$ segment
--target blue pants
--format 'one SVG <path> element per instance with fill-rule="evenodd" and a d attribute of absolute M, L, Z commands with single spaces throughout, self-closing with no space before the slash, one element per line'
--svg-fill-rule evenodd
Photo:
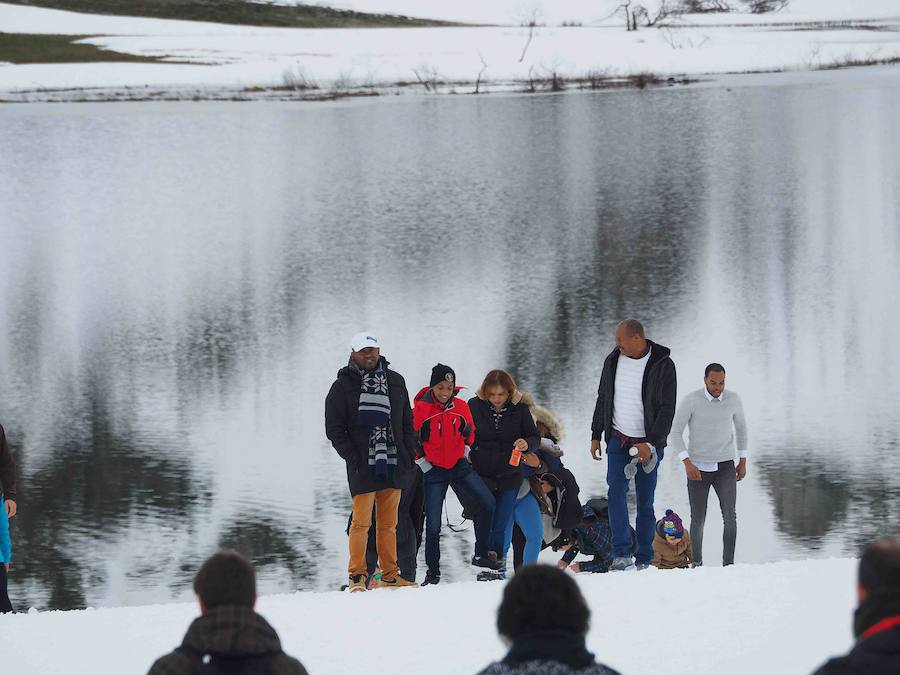
<path fill-rule="evenodd" d="M 425 531 L 425 554 L 427 569 L 436 572 L 440 570 L 440 539 L 442 508 L 448 487 L 452 486 L 455 492 L 465 494 L 466 503 L 478 504 L 478 510 L 473 517 L 476 540 L 475 545 L 475 555 L 486 557 L 494 512 L 494 498 L 490 491 L 465 458 L 461 458 L 451 470 L 435 466 L 424 474 L 425 513 L 426 520 Z"/>
<path fill-rule="evenodd" d="M 526 539 L 523 555 L 523 565 L 536 562 L 542 546 L 543 534 L 543 525 L 540 508 L 533 494 L 529 493 L 524 497 L 517 500 L 514 509 L 513 518 L 509 522 L 504 534 L 503 558 L 505 559 L 511 544 L 513 527 L 513 522 L 518 524 Z"/>
<path fill-rule="evenodd" d="M 517 498 L 518 488 L 512 488 L 498 491 L 494 493 L 495 501 L 495 508 L 491 528 L 489 550 L 497 552 L 499 557 L 503 557 L 507 528 L 511 529 Z"/>
<path fill-rule="evenodd" d="M 620 439 L 614 436 L 607 441 L 607 473 L 609 516 L 613 537 L 613 549 L 615 557 L 630 557 L 632 553 L 632 543 L 626 497 L 630 484 L 624 473 L 624 468 L 631 460 L 627 449 L 622 448 Z M 647 475 L 639 465 L 635 480 L 637 512 L 635 528 L 637 541 L 637 546 L 634 556 L 637 564 L 649 564 L 653 557 L 652 545 L 655 527 L 654 498 L 659 466 L 659 462 L 652 472 Z M 664 453 L 662 449 L 657 449 L 658 459 L 661 464 Z"/>
<path fill-rule="evenodd" d="M 0 564 L 11 563 L 12 549 L 9 526 L 9 522 L 7 517 L 5 505 L 6 500 L 4 496 L 0 495 Z"/>

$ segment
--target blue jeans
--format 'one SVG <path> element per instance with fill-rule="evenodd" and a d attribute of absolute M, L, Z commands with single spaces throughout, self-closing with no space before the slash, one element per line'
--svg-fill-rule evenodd
<path fill-rule="evenodd" d="M 425 513 L 426 518 L 425 533 L 425 556 L 427 569 L 437 572 L 440 568 L 440 539 L 442 508 L 448 487 L 452 486 L 456 493 L 464 492 L 468 502 L 477 503 L 479 507 L 473 518 L 476 539 L 475 546 L 475 555 L 486 557 L 494 512 L 494 498 L 490 491 L 465 458 L 461 458 L 455 466 L 451 469 L 434 466 L 424 475 Z"/>
<path fill-rule="evenodd" d="M 512 526 L 517 498 L 518 488 L 512 488 L 498 491 L 494 493 L 495 501 L 495 508 L 491 528 L 489 550 L 494 551 L 501 557 L 505 547 L 507 529 Z"/>
<path fill-rule="evenodd" d="M 543 523 L 540 508 L 533 494 L 529 493 L 524 497 L 517 500 L 514 509 L 514 517 L 510 520 L 504 535 L 503 559 L 506 558 L 511 544 L 513 527 L 513 521 L 518 524 L 524 535 L 526 541 L 523 554 L 523 564 L 535 563 L 541 550 L 543 535 Z"/>
<path fill-rule="evenodd" d="M 632 543 L 626 497 L 630 484 L 624 473 L 624 468 L 632 459 L 618 437 L 614 436 L 607 441 L 607 473 L 609 516 L 613 537 L 613 548 L 615 557 L 632 557 Z M 647 475 L 639 465 L 635 480 L 637 512 L 635 527 L 637 546 L 634 556 L 637 564 L 649 564 L 653 557 L 652 545 L 655 528 L 654 498 L 659 466 L 659 462 L 652 472 Z M 661 464 L 664 454 L 662 449 L 657 449 L 658 459 Z"/>

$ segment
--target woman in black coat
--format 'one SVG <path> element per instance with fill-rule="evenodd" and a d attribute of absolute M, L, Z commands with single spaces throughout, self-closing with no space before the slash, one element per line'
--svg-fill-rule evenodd
<path fill-rule="evenodd" d="M 500 369 L 490 371 L 477 391 L 477 396 L 468 401 L 475 428 L 475 440 L 471 449 L 470 458 L 476 471 L 495 495 L 496 504 L 489 543 L 489 556 L 498 563 L 495 568 L 502 568 L 506 562 L 502 560 L 505 531 L 510 528 L 519 490 L 523 482 L 521 463 L 531 460 L 525 453 L 533 453 L 539 448 L 539 438 L 529 407 L 522 402 L 522 395 L 509 373 Z"/>

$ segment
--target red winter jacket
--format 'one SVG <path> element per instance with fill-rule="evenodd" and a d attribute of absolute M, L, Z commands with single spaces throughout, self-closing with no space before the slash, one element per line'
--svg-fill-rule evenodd
<path fill-rule="evenodd" d="M 460 389 L 456 388 L 453 395 L 444 407 L 434 397 L 430 387 L 425 387 L 415 396 L 413 411 L 413 425 L 419 436 L 419 442 L 425 457 L 432 465 L 448 469 L 453 468 L 464 455 L 466 445 L 473 443 L 475 429 L 468 403 L 456 396 Z"/>

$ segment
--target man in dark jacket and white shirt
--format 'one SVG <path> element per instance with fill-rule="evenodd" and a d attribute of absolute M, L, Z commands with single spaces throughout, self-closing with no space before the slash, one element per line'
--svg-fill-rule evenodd
<path fill-rule="evenodd" d="M 668 442 L 685 466 L 691 515 L 690 534 L 694 566 L 702 565 L 703 534 L 710 486 L 714 489 L 719 500 L 724 526 L 723 566 L 733 564 L 736 538 L 736 483 L 745 477 L 747 460 L 747 429 L 741 399 L 735 391 L 725 389 L 725 369 L 721 364 L 713 363 L 705 368 L 704 387 L 689 394 L 681 403 L 676 414 Z M 683 435 L 686 426 L 689 430 L 691 447 L 686 448 Z M 739 462 L 735 464 L 735 455 L 739 455 Z"/>
<path fill-rule="evenodd" d="M 326 435 L 341 458 L 345 461 L 348 481 L 353 503 L 352 518 L 349 533 L 349 587 L 351 591 L 365 591 L 367 586 L 366 550 L 374 505 L 376 525 L 376 546 L 382 571 L 381 587 L 415 586 L 414 580 L 405 580 L 399 574 L 397 558 L 397 522 L 401 491 L 411 487 L 415 476 L 414 451 L 417 441 L 408 391 L 403 377 L 388 368 L 388 362 L 380 354 L 380 344 L 372 332 L 362 332 L 352 337 L 349 364 L 339 371 L 325 401 L 325 421 Z"/>
<path fill-rule="evenodd" d="M 613 536 L 614 559 L 611 570 L 631 569 L 635 564 L 640 570 L 650 565 L 653 556 L 652 545 L 655 529 L 654 497 L 659 465 L 675 413 L 676 393 L 676 373 L 669 349 L 646 339 L 643 326 L 636 319 L 626 319 L 617 326 L 615 333 L 616 348 L 608 355 L 604 363 L 593 419 L 591 453 L 595 460 L 601 460 L 601 436 L 605 439 L 608 458 L 607 471 L 609 518 Z M 628 452 L 633 446 L 645 470 L 638 470 L 634 478 L 637 504 L 636 529 L 637 547 L 633 550 L 626 495 L 630 484 L 624 470 L 632 458 Z M 654 452 L 658 458 L 656 464 L 650 460 Z"/>

